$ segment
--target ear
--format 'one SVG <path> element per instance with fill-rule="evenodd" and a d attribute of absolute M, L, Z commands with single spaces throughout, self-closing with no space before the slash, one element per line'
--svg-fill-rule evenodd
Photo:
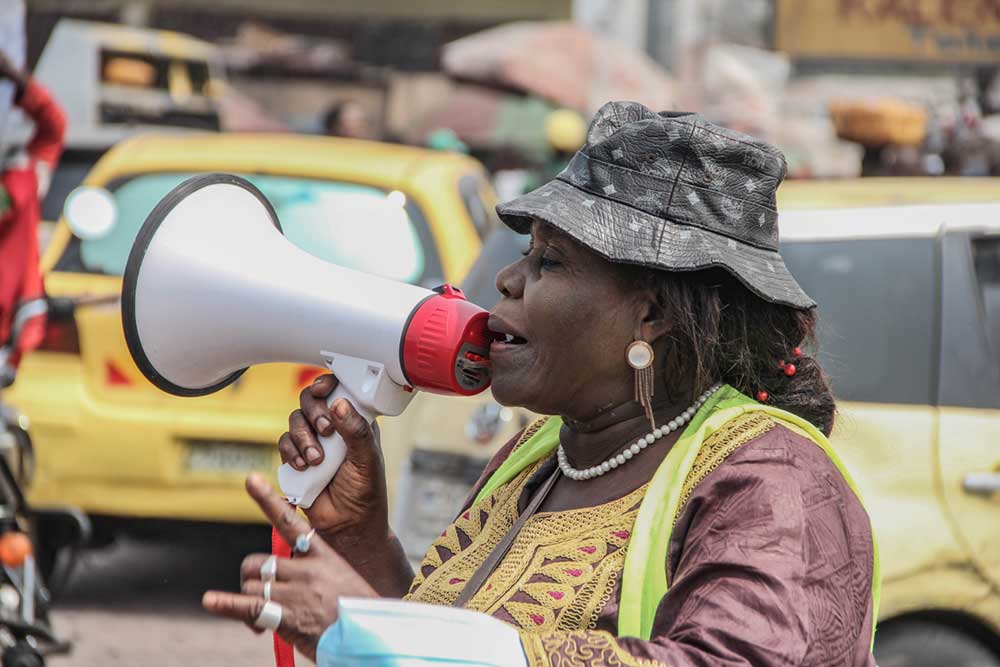
<path fill-rule="evenodd" d="M 658 302 L 651 290 L 644 297 L 640 303 L 640 320 L 637 329 L 637 333 L 640 339 L 654 345 L 670 331 L 674 325 L 673 321 Z"/>

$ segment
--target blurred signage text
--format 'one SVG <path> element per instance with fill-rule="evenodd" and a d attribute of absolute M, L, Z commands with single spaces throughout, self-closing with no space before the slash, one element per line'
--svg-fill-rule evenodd
<path fill-rule="evenodd" d="M 1000 62 L 1000 0 L 777 0 L 775 47 L 794 57 L 946 62 Z"/>

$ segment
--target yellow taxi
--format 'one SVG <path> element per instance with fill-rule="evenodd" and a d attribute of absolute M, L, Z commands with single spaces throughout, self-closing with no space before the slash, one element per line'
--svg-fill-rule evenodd
<path fill-rule="evenodd" d="M 110 192 L 116 221 L 110 232 L 95 238 L 75 237 L 65 219 L 60 220 L 45 251 L 43 265 L 48 295 L 76 299 L 73 313 L 51 313 L 46 343 L 22 362 L 17 381 L 4 398 L 30 416 L 38 466 L 30 494 L 35 503 L 76 505 L 96 519 L 95 529 L 129 518 L 133 527 L 153 519 L 240 523 L 261 521 L 261 514 L 243 491 L 243 480 L 251 469 L 273 473 L 279 464 L 275 439 L 287 428 L 287 415 L 297 404 L 298 391 L 321 371 L 317 368 L 291 365 L 268 365 L 251 369 L 234 385 L 208 398 L 188 399 L 169 396 L 146 381 L 131 359 L 125 343 L 118 299 L 122 274 L 134 237 L 153 206 L 173 187 L 196 172 L 229 172 L 247 177 L 271 200 L 289 240 L 323 259 L 429 287 L 460 281 L 477 255 L 483 235 L 494 225 L 494 195 L 480 163 L 464 155 L 389 144 L 314 136 L 210 133 L 180 136 L 145 136 L 120 142 L 93 167 L 84 184 Z M 406 213 L 406 228 L 398 226 L 401 205 Z"/>
<path fill-rule="evenodd" d="M 879 538 L 883 575 L 883 590 L 875 653 L 880 665 L 963 665 L 1000 666 L 1000 178 L 787 181 L 778 191 L 783 254 L 792 273 L 820 305 L 820 354 L 840 401 L 833 441 L 861 489 Z M 487 393 L 471 399 L 418 395 L 403 416 L 383 422 L 384 447 L 406 445 L 407 452 L 386 452 L 396 497 L 393 524 L 410 555 L 417 560 L 460 505 L 489 455 L 534 417 L 525 411 L 498 406 Z M 501 228 L 492 234 L 463 286 L 468 297 L 489 309 L 499 298 L 492 281 L 497 270 L 518 257 L 526 239 Z"/>

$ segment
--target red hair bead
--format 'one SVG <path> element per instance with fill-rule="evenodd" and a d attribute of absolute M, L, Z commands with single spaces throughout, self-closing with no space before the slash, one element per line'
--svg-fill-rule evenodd
<path fill-rule="evenodd" d="M 802 355 L 801 348 L 796 346 L 793 350 L 793 355 L 796 357 L 801 357 Z"/>
<path fill-rule="evenodd" d="M 786 363 L 784 359 L 782 359 L 778 361 L 778 367 L 780 368 L 784 368 L 786 365 Z"/>
<path fill-rule="evenodd" d="M 757 401 L 762 403 L 767 401 L 769 397 L 769 393 L 763 390 L 757 391 L 756 397 Z"/>
<path fill-rule="evenodd" d="M 790 364 L 785 365 L 784 370 L 785 375 L 790 377 L 795 375 L 797 369 L 794 364 Z"/>

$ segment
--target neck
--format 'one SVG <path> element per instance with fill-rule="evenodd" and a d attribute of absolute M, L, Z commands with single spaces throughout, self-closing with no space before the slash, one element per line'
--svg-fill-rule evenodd
<path fill-rule="evenodd" d="M 602 409 L 590 418 L 583 420 L 563 416 L 563 426 L 560 432 L 560 441 L 571 464 L 576 468 L 586 468 L 601 462 L 632 444 L 637 438 L 650 432 L 652 428 L 643 408 L 637 401 L 630 400 Z M 658 426 L 670 421 L 686 410 L 694 399 L 685 395 L 674 401 L 663 399 L 653 402 L 653 412 Z M 667 395 L 664 387 L 657 393 L 661 396 Z"/>

